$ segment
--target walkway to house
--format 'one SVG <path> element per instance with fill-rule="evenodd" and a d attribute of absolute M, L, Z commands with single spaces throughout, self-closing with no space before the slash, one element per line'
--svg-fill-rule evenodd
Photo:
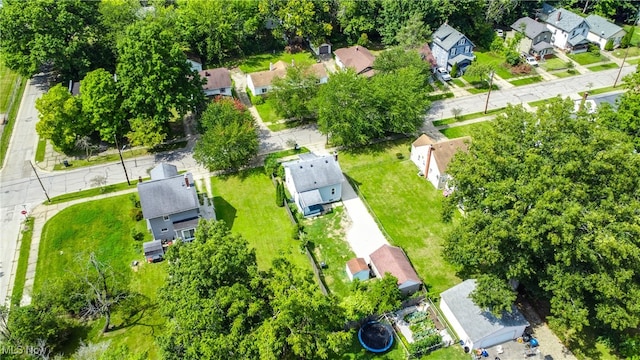
<path fill-rule="evenodd" d="M 347 231 L 346 238 L 356 256 L 364 258 L 368 264 L 370 261 L 369 255 L 381 246 L 385 244 L 389 244 L 387 240 L 380 230 L 377 224 L 362 200 L 357 194 L 351 185 L 348 181 L 344 181 L 342 185 L 342 201 L 351 220 L 351 225 Z"/>

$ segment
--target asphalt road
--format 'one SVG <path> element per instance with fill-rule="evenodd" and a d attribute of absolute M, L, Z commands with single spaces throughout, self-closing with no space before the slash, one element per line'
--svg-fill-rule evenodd
<path fill-rule="evenodd" d="M 42 77 L 35 77 L 26 88 L 15 124 L 4 167 L 0 172 L 0 224 L 2 230 L 0 234 L 0 299 L 7 300 L 7 289 L 17 260 L 16 247 L 21 224 L 24 217 L 20 211 L 31 209 L 47 199 L 29 163 L 33 160 L 38 138 L 34 128 L 38 117 L 34 106 L 36 100 L 44 91 L 42 85 Z M 488 108 L 505 107 L 508 103 L 517 104 L 538 100 L 558 95 L 568 96 L 587 89 L 612 86 L 619 69 L 614 69 L 492 92 Z M 120 162 L 77 169 L 48 173 L 38 170 L 42 183 L 50 197 L 89 188 L 93 178 L 97 175 L 105 176 L 109 185 L 126 181 Z M 323 148 L 325 137 L 319 133 L 314 125 L 308 125 L 301 128 L 291 129 L 274 133 L 264 130 L 260 131 L 260 154 L 289 148 L 288 143 L 292 141 L 316 151 Z M 147 176 L 147 171 L 160 162 L 172 163 L 181 169 L 195 169 L 197 166 L 188 149 L 124 161 L 131 179 Z M 427 121 L 450 117 L 452 108 L 462 108 L 462 114 L 484 111 L 486 93 L 464 97 L 435 102 L 426 117 Z M 623 69 L 622 76 L 635 71 L 635 66 L 628 66 Z"/>

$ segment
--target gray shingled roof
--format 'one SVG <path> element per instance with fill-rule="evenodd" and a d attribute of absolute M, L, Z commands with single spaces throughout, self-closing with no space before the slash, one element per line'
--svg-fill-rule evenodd
<path fill-rule="evenodd" d="M 441 298 L 447 305 L 467 334 L 472 342 L 474 342 L 492 333 L 505 327 L 513 326 L 530 325 L 524 317 L 514 306 L 512 313 L 504 312 L 501 319 L 499 319 L 487 311 L 483 310 L 474 303 L 470 296 L 472 292 L 476 287 L 476 281 L 473 279 L 469 279 L 441 293 Z"/>
<path fill-rule="evenodd" d="M 344 179 L 342 173 L 340 166 L 333 156 L 322 156 L 304 160 L 300 160 L 284 163 L 283 166 L 288 167 L 291 173 L 292 179 L 298 192 L 301 193 L 311 190 L 342 183 Z"/>
<path fill-rule="evenodd" d="M 610 22 L 606 19 L 598 15 L 590 15 L 585 19 L 590 28 L 590 32 L 596 34 L 605 38 L 608 38 L 612 36 L 623 29 L 620 27 Z"/>
<path fill-rule="evenodd" d="M 194 209 L 200 207 L 193 183 L 187 188 L 184 177 L 188 174 L 163 179 L 155 180 L 139 183 L 137 186 L 143 213 L 144 219 L 151 219 Z"/>
<path fill-rule="evenodd" d="M 151 180 L 155 180 L 167 178 L 175 176 L 178 174 L 177 167 L 173 165 L 165 163 L 160 163 L 150 171 Z"/>
<path fill-rule="evenodd" d="M 568 10 L 563 8 L 559 8 L 550 13 L 546 21 L 547 23 L 556 27 L 566 32 L 570 32 L 581 24 L 585 19 L 578 15 Z"/>
<path fill-rule="evenodd" d="M 524 33 L 527 38 L 533 39 L 541 33 L 547 31 L 551 31 L 542 23 L 538 22 L 533 19 L 529 17 L 522 17 L 512 24 L 511 28 L 517 31 L 522 31 L 522 27 L 524 24 Z"/>
<path fill-rule="evenodd" d="M 161 240 L 156 240 L 152 241 L 143 243 L 143 251 L 146 257 L 147 256 L 151 256 L 157 254 L 164 254 L 164 249 L 163 249 Z"/>
<path fill-rule="evenodd" d="M 553 47 L 550 43 L 545 41 L 542 41 L 532 46 L 532 49 L 537 52 L 541 52 L 542 50 L 549 49 L 553 49 Z"/>
<path fill-rule="evenodd" d="M 433 34 L 433 43 L 437 44 L 444 49 L 448 51 L 461 39 L 466 36 L 446 23 L 440 26 Z M 474 46 L 473 44 L 470 45 Z"/>
<path fill-rule="evenodd" d="M 568 42 L 571 46 L 574 46 L 585 43 L 589 43 L 588 39 L 583 35 L 578 35 L 574 37 L 569 39 Z"/>

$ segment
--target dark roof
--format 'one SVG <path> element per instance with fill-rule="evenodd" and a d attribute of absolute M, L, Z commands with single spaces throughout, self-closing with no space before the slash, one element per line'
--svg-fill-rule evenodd
<path fill-rule="evenodd" d="M 476 287 L 476 281 L 473 279 L 469 279 L 441 293 L 441 297 L 470 338 L 473 343 L 492 333 L 505 327 L 514 326 L 530 325 L 519 311 L 514 307 L 512 313 L 504 312 L 500 319 L 496 317 L 488 311 L 483 310 L 474 303 L 470 295 Z"/>
<path fill-rule="evenodd" d="M 549 49 L 553 49 L 553 47 L 549 42 L 543 41 L 541 41 L 531 47 L 533 48 L 532 49 L 537 52 L 541 52 L 542 50 Z"/>
<path fill-rule="evenodd" d="M 337 56 L 344 66 L 355 70 L 357 74 L 361 74 L 369 76 L 373 75 L 374 72 L 366 69 L 372 69 L 375 57 L 368 49 L 362 46 L 357 45 L 351 47 L 338 49 L 334 51 L 336 58 Z"/>
<path fill-rule="evenodd" d="M 214 69 L 210 69 L 204 70 L 199 72 L 200 76 L 207 82 L 203 86 L 203 90 L 208 90 L 224 88 L 230 88 L 232 84 L 230 74 L 228 69 L 224 68 L 216 68 Z"/>
<path fill-rule="evenodd" d="M 590 32 L 596 34 L 605 38 L 609 38 L 624 29 L 614 24 L 601 16 L 592 14 L 592 15 L 587 16 L 586 21 L 590 28 Z"/>
<path fill-rule="evenodd" d="M 284 166 L 289 168 L 293 183 L 295 184 L 296 189 L 300 194 L 308 191 L 342 183 L 344 180 L 340 166 L 333 156 L 328 155 L 305 160 L 299 160 L 283 163 Z"/>
<path fill-rule="evenodd" d="M 550 32 L 550 31 L 545 24 L 538 22 L 533 19 L 529 17 L 522 17 L 512 24 L 511 28 L 517 31 L 522 32 L 522 28 L 524 25 L 524 33 L 527 38 L 532 39 L 544 32 Z"/>
<path fill-rule="evenodd" d="M 570 32 L 581 24 L 585 19 L 578 15 L 564 8 L 556 9 L 547 16 L 546 23 L 547 23 L 566 32 Z"/>
<path fill-rule="evenodd" d="M 444 49 L 448 51 L 460 40 L 463 38 L 466 38 L 466 36 L 444 22 L 433 34 L 433 43 L 437 44 Z M 472 47 L 474 45 L 471 43 Z"/>
<path fill-rule="evenodd" d="M 583 35 L 578 35 L 569 39 L 568 42 L 571 46 L 574 46 L 582 44 L 587 44 L 591 42 Z"/>
<path fill-rule="evenodd" d="M 173 223 L 174 229 L 174 230 L 178 230 L 195 228 L 197 225 L 199 221 L 199 217 L 194 217 L 196 218 L 192 218 L 175 222 Z"/>
<path fill-rule="evenodd" d="M 437 61 L 433 55 L 428 43 L 425 43 L 418 51 L 424 61 L 426 61 L 430 63 L 431 67 L 436 67 L 437 65 Z"/>
<path fill-rule="evenodd" d="M 422 283 L 420 279 L 411 264 L 407 256 L 401 248 L 392 246 L 385 244 L 372 253 L 370 255 L 370 260 L 380 274 L 383 275 L 387 272 L 394 276 L 398 279 L 399 286 L 409 280 Z"/>
<path fill-rule="evenodd" d="M 153 255 L 158 254 L 163 254 L 164 252 L 161 240 L 156 240 L 152 241 L 143 243 L 143 249 L 145 256 Z"/>
<path fill-rule="evenodd" d="M 172 177 L 139 183 L 137 186 L 143 213 L 144 219 L 150 219 L 186 211 L 199 208 L 199 203 L 193 182 L 189 180 L 189 187 L 185 179 L 190 177 L 189 173 L 182 175 L 177 175 Z"/>

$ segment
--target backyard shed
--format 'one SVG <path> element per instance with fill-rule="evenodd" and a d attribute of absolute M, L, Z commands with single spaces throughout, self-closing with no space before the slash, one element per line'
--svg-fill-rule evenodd
<path fill-rule="evenodd" d="M 440 308 L 460 339 L 462 344 L 469 349 L 475 349 L 486 348 L 516 339 L 522 335 L 529 324 L 522 314 L 514 306 L 512 313 L 504 312 L 500 319 L 488 311 L 482 309 L 474 303 L 470 296 L 476 287 L 476 280 L 469 279 L 441 293 Z"/>
<path fill-rule="evenodd" d="M 346 270 L 349 280 L 353 281 L 355 279 L 364 280 L 368 280 L 369 276 L 370 270 L 364 258 L 353 258 L 347 262 L 346 266 Z"/>
<path fill-rule="evenodd" d="M 164 251 L 161 240 L 155 240 L 153 241 L 143 243 L 143 248 L 145 259 L 150 263 L 163 260 Z"/>
<path fill-rule="evenodd" d="M 375 274 L 381 279 L 387 272 L 397 278 L 399 290 L 405 295 L 411 294 L 419 290 L 422 283 L 405 253 L 401 248 L 384 244 L 370 255 L 371 267 Z"/>

